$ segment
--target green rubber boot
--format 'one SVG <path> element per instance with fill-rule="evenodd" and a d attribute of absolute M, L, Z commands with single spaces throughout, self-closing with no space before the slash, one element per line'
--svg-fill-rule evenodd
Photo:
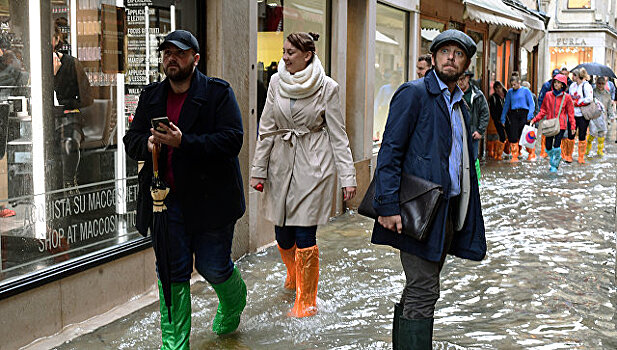
<path fill-rule="evenodd" d="M 246 304 L 247 289 L 238 269 L 234 267 L 234 271 L 227 281 L 220 284 L 211 284 L 219 299 L 219 303 L 216 315 L 213 321 L 212 330 L 219 335 L 230 333 L 236 330 L 240 321 L 240 316 Z"/>
<path fill-rule="evenodd" d="M 432 350 L 432 340 L 433 318 L 419 319 L 407 319 L 401 316 L 399 319 L 399 329 L 398 350 Z"/>
<path fill-rule="evenodd" d="M 168 314 L 168 310 L 164 300 L 161 281 L 158 281 L 160 305 L 162 340 L 162 350 L 179 350 L 190 349 L 189 340 L 191 328 L 191 307 L 190 282 L 174 283 L 171 284 L 171 303 L 172 323 L 169 322 Z"/>

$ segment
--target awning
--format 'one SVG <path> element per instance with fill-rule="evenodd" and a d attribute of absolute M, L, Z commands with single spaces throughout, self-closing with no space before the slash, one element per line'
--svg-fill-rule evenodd
<path fill-rule="evenodd" d="M 525 24 L 518 14 L 500 0 L 463 0 L 465 7 L 464 18 L 479 22 L 501 26 L 505 26 L 520 30 L 527 28 Z"/>

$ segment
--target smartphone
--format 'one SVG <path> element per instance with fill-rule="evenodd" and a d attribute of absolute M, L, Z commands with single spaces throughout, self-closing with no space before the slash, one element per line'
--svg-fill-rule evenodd
<path fill-rule="evenodd" d="M 159 132 L 165 133 L 165 130 L 159 126 L 159 124 L 163 124 L 169 127 L 170 126 L 170 122 L 167 116 L 163 116 L 165 117 L 160 117 L 152 118 L 151 121 L 152 127 Z"/>

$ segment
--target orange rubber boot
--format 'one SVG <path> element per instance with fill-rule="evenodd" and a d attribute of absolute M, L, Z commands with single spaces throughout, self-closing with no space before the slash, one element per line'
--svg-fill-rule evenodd
<path fill-rule="evenodd" d="M 494 158 L 494 145 L 495 141 L 487 141 L 486 144 L 486 148 L 487 156 L 490 158 Z"/>
<path fill-rule="evenodd" d="M 543 135 L 541 137 L 541 150 L 540 157 L 542 158 L 546 158 L 548 155 L 546 151 L 546 146 L 545 148 L 546 141 L 546 137 L 547 136 Z"/>
<path fill-rule="evenodd" d="M 505 145 L 505 143 L 504 142 L 496 141 L 495 152 L 494 150 L 495 156 L 495 160 L 502 160 L 503 158 L 503 153 Z"/>
<path fill-rule="evenodd" d="M 526 148 L 527 152 L 528 152 L 528 156 L 527 160 L 530 161 L 535 161 L 536 159 L 536 152 L 535 148 Z"/>
<path fill-rule="evenodd" d="M 296 265 L 296 298 L 293 308 L 289 311 L 288 316 L 295 317 L 303 317 L 315 315 L 317 311 L 316 302 L 317 291 L 319 275 L 319 253 L 317 245 L 306 248 L 297 248 L 295 257 Z"/>
<path fill-rule="evenodd" d="M 566 146 L 561 149 L 565 150 L 563 155 L 562 157 L 564 161 L 568 163 L 572 163 L 573 159 L 572 157 L 574 144 L 574 140 L 565 139 L 564 141 L 563 139 L 563 144 Z"/>
<path fill-rule="evenodd" d="M 284 284 L 284 288 L 294 290 L 296 289 L 296 265 L 295 261 L 296 249 L 296 244 L 292 248 L 288 249 L 284 249 L 278 246 L 281 256 L 282 260 L 285 265 L 287 269 L 287 274 L 286 279 Z"/>
<path fill-rule="evenodd" d="M 510 160 L 511 163 L 514 163 L 519 161 L 518 159 L 519 151 L 519 147 L 518 143 L 510 143 L 510 149 L 512 157 Z"/>
<path fill-rule="evenodd" d="M 510 154 L 511 146 L 508 140 L 506 140 L 505 143 L 504 152 L 509 155 Z"/>
<path fill-rule="evenodd" d="M 582 141 L 579 141 L 578 146 L 578 163 L 580 164 L 584 164 L 585 162 L 585 158 L 584 160 L 587 144 L 586 140 Z"/>

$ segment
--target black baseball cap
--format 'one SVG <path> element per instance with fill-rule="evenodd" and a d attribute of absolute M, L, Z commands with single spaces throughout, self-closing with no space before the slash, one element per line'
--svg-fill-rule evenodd
<path fill-rule="evenodd" d="M 189 32 L 185 30 L 175 30 L 167 35 L 162 43 L 158 47 L 158 51 L 162 51 L 168 44 L 172 44 L 182 50 L 186 50 L 191 49 L 198 53 L 199 51 L 199 45 L 197 39 Z"/>
<path fill-rule="evenodd" d="M 552 76 L 553 78 L 557 75 L 561 73 L 562 72 L 558 69 L 554 69 L 552 72 Z"/>
<path fill-rule="evenodd" d="M 477 47 L 473 39 L 466 34 L 458 30 L 453 29 L 449 29 L 441 33 L 434 38 L 430 47 L 430 52 L 434 53 L 442 46 L 449 42 L 454 42 L 464 50 L 468 58 L 471 59 L 474 55 L 476 53 Z"/>

